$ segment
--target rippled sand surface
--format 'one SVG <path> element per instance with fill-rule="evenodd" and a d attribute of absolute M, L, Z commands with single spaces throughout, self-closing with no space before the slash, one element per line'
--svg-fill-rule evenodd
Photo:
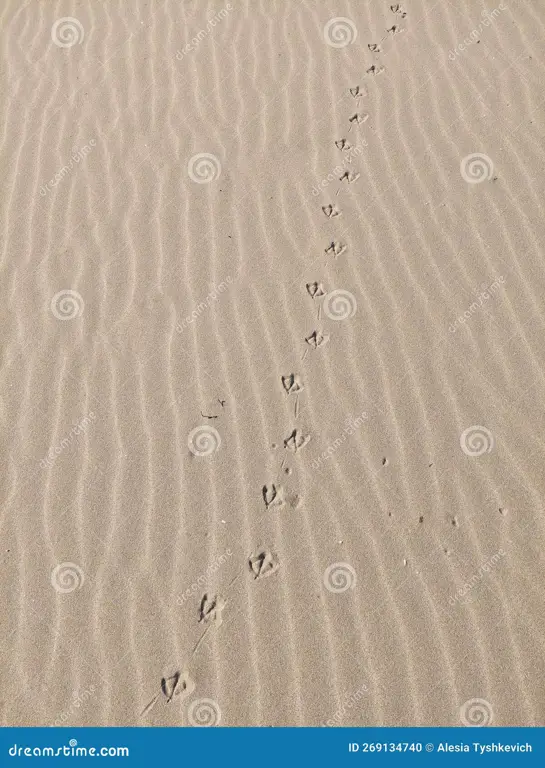
<path fill-rule="evenodd" d="M 380 2 L 304 0 L 161 0 L 3 1 L 0 5 L 2 80 L 0 248 L 1 296 L 0 714 L 5 725 L 545 725 L 544 436 L 545 375 L 544 162 L 545 7 L 527 0 L 506 0 L 492 8 L 480 0 Z"/>

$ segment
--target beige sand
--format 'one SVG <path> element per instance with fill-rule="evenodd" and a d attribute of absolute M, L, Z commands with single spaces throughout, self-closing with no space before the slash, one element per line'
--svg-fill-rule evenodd
<path fill-rule="evenodd" d="M 406 0 L 399 10 L 387 0 L 231 0 L 230 4 L 193 0 L 2 1 L 1 10 L 3 81 L 0 413 L 2 418 L 0 706 L 3 724 L 130 725 L 379 725 L 545 725 L 543 440 L 545 385 L 543 117 L 545 7 L 521 0 L 486 6 L 482 0 Z"/>

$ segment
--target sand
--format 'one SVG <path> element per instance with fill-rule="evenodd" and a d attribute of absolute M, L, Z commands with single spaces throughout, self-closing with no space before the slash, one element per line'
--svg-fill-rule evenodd
<path fill-rule="evenodd" d="M 543 253 L 544 65 L 545 6 L 521 0 L 486 6 L 481 0 L 442 1 L 260 0 L 146 2 L 2 0 L 2 72 L 1 426 L 0 711 L 3 725 L 344 725 L 545 725 L 544 473 L 545 329 Z"/>

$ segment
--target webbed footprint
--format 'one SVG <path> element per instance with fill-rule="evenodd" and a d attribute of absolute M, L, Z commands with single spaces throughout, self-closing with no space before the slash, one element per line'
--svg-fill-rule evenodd
<path fill-rule="evenodd" d="M 288 395 L 294 393 L 302 391 L 304 387 L 298 375 L 292 373 L 287 376 L 282 376 L 282 383 L 285 391 Z"/>
<path fill-rule="evenodd" d="M 341 211 L 337 207 L 332 205 L 331 203 L 326 206 L 322 206 L 322 210 L 327 218 L 333 218 L 341 215 Z"/>
<path fill-rule="evenodd" d="M 310 346 L 315 349 L 326 344 L 329 340 L 329 335 L 328 335 L 316 330 L 309 336 L 305 338 L 306 343 Z"/>
<path fill-rule="evenodd" d="M 215 595 L 210 596 L 208 593 L 205 593 L 201 601 L 199 612 L 199 623 L 213 623 L 218 626 L 222 624 L 222 618 L 221 614 L 227 602 L 222 597 Z"/>
<path fill-rule="evenodd" d="M 268 485 L 264 485 L 262 489 L 262 493 L 266 508 L 273 507 L 278 507 L 284 505 L 284 492 L 282 486 L 277 486 L 274 484 Z"/>
<path fill-rule="evenodd" d="M 296 453 L 305 446 L 307 445 L 310 440 L 310 436 L 304 436 L 301 432 L 296 429 L 294 429 L 290 435 L 284 441 L 284 447 L 290 450 L 294 453 Z"/>
<path fill-rule="evenodd" d="M 279 561 L 277 555 L 270 551 L 262 549 L 260 550 L 250 557 L 248 563 L 255 580 L 272 575 L 279 569 Z"/>

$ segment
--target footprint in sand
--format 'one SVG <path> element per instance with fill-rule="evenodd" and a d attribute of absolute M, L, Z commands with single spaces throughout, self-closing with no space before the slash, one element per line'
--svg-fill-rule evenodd
<path fill-rule="evenodd" d="M 404 32 L 404 29 L 399 27 L 398 25 L 393 25 L 392 27 L 386 30 L 387 34 L 394 35 L 400 34 L 400 33 Z"/>
<path fill-rule="evenodd" d="M 268 550 L 263 549 L 258 551 L 250 557 L 248 563 L 255 580 L 269 576 L 275 573 L 279 567 L 279 561 L 277 555 Z"/>
<path fill-rule="evenodd" d="M 227 602 L 222 597 L 205 593 L 201 601 L 199 612 L 199 623 L 212 623 L 218 626 L 220 626 L 222 622 L 222 618 L 221 614 Z"/>
<path fill-rule="evenodd" d="M 335 144 L 338 149 L 348 151 L 352 149 L 352 145 L 345 139 L 344 138 L 338 141 L 335 141 Z"/>
<path fill-rule="evenodd" d="M 187 673 L 177 672 L 169 678 L 162 678 L 161 685 L 161 690 L 168 703 L 176 696 L 183 695 L 188 696 L 195 690 L 195 684 L 191 679 Z"/>
<path fill-rule="evenodd" d="M 307 283 L 306 286 L 307 291 L 312 299 L 321 297 L 325 295 L 325 291 L 322 283 L 314 282 L 312 283 Z"/>
<path fill-rule="evenodd" d="M 369 119 L 369 115 L 366 113 L 356 113 L 350 117 L 349 120 L 353 127 L 354 124 L 358 125 L 363 124 Z"/>
<path fill-rule="evenodd" d="M 282 486 L 277 486 L 274 484 L 269 485 L 264 485 L 262 489 L 262 493 L 266 508 L 283 506 L 284 502 L 284 491 Z"/>
<path fill-rule="evenodd" d="M 366 74 L 373 76 L 379 75 L 380 74 L 384 72 L 384 66 L 381 66 L 377 67 L 376 65 L 372 65 L 371 67 L 366 70 Z"/>
<path fill-rule="evenodd" d="M 282 384 L 286 393 L 289 394 L 297 393 L 303 390 L 304 386 L 301 381 L 299 376 L 293 373 L 286 376 L 282 376 Z"/>
<path fill-rule="evenodd" d="M 329 246 L 325 250 L 326 255 L 333 255 L 337 257 L 345 251 L 347 247 L 344 243 L 336 241 L 332 241 Z"/>
<path fill-rule="evenodd" d="M 398 14 L 402 17 L 400 18 L 405 18 L 407 15 L 406 11 L 405 11 L 401 5 L 401 4 L 397 3 L 390 6 L 390 9 L 393 13 Z"/>
<path fill-rule="evenodd" d="M 331 203 L 326 206 L 322 206 L 322 210 L 324 214 L 327 218 L 333 218 L 341 215 L 341 211 L 337 207 L 332 205 Z"/>
<path fill-rule="evenodd" d="M 368 50 L 374 53 L 380 53 L 382 50 L 380 46 L 380 44 L 368 44 Z"/>
<path fill-rule="evenodd" d="M 367 91 L 365 88 L 358 85 L 353 88 L 350 88 L 349 91 L 350 95 L 355 99 L 358 99 L 367 96 Z"/>
<path fill-rule="evenodd" d="M 343 181 L 346 180 L 348 184 L 352 183 L 356 181 L 360 178 L 360 173 L 358 172 L 351 171 L 347 170 L 340 178 L 339 176 L 339 181 Z"/>
<path fill-rule="evenodd" d="M 316 349 L 328 343 L 330 336 L 319 331 L 315 330 L 311 335 L 305 338 L 306 343 L 314 349 Z"/>
<path fill-rule="evenodd" d="M 174 697 L 181 696 L 185 698 L 191 695 L 195 689 L 195 684 L 187 672 L 181 672 L 177 671 L 171 676 L 162 678 L 159 692 L 151 700 L 142 711 L 141 716 L 146 715 L 155 705 L 162 694 L 166 698 L 166 703 L 170 703 Z"/>
<path fill-rule="evenodd" d="M 295 493 L 294 493 L 289 496 L 287 501 L 289 505 L 292 510 L 295 510 L 299 508 L 302 502 L 302 499 L 299 494 Z"/>
<path fill-rule="evenodd" d="M 296 429 L 294 429 L 290 435 L 284 441 L 284 447 L 294 453 L 296 453 L 300 450 L 307 445 L 310 440 L 310 436 L 304 436 L 301 432 Z"/>

